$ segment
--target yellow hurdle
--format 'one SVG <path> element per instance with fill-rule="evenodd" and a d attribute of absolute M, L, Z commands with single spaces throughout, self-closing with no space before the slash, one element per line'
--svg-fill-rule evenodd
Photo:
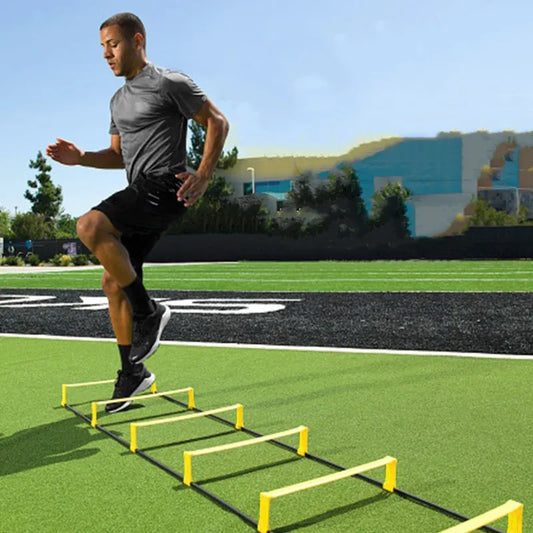
<path fill-rule="evenodd" d="M 236 421 L 235 428 L 239 430 L 243 427 L 243 406 L 240 404 L 235 404 L 233 405 L 187 415 L 156 420 L 144 422 L 134 423 L 130 423 L 130 451 L 134 452 L 138 449 L 137 440 L 137 429 L 140 427 L 144 427 L 156 425 L 183 421 L 198 418 L 229 411 L 236 410 Z"/>
<path fill-rule="evenodd" d="M 298 433 L 300 434 L 299 447 L 296 454 L 303 456 L 307 453 L 308 445 L 308 428 L 304 426 L 300 426 L 295 428 L 276 433 L 242 441 L 198 450 L 184 452 L 184 483 L 189 487 L 192 482 L 192 457 L 225 451 L 265 442 L 273 440 Z"/>
<path fill-rule="evenodd" d="M 260 493 L 260 506 L 259 519 L 257 531 L 261 533 L 267 533 L 270 528 L 270 521 L 269 517 L 271 500 L 276 498 L 322 485 L 359 474 L 379 467 L 386 466 L 385 482 L 383 484 L 383 488 L 389 492 L 393 492 L 396 486 L 396 475 L 397 459 L 387 456 L 381 459 L 328 475 L 271 491 Z"/>
<path fill-rule="evenodd" d="M 485 513 L 452 527 L 442 531 L 441 533 L 468 533 L 478 529 L 508 515 L 508 524 L 507 533 L 522 533 L 523 509 L 523 504 L 510 500 L 504 504 Z"/>
<path fill-rule="evenodd" d="M 110 379 L 112 380 L 107 380 L 81 383 L 65 384 L 62 385 L 62 393 L 61 406 L 64 407 L 67 403 L 67 388 L 89 386 L 105 384 L 114 383 L 117 379 Z"/>
<path fill-rule="evenodd" d="M 151 387 L 151 394 L 147 394 L 130 397 L 99 401 L 92 402 L 92 414 L 91 425 L 95 428 L 98 422 L 97 416 L 98 406 L 116 403 L 122 403 L 128 401 L 134 401 L 150 399 L 167 395 L 183 393 L 188 392 L 188 408 L 191 409 L 195 408 L 194 401 L 194 391 L 192 387 L 168 391 L 157 393 L 155 382 Z"/>

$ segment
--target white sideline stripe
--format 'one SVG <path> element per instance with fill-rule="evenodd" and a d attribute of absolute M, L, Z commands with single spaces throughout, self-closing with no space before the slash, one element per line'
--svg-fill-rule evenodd
<path fill-rule="evenodd" d="M 0 265 L 0 274 L 12 274 L 17 273 L 28 274 L 37 274 L 53 272 L 59 273 L 62 272 L 73 272 L 104 269 L 101 265 L 72 266 L 64 267 L 48 266 L 40 267 L 24 266 L 20 267 L 16 266 L 10 266 Z M 191 262 L 187 263 L 145 263 L 144 266 L 155 267 L 182 266 L 199 266 L 215 264 L 217 265 L 236 264 L 236 262 Z"/>
<path fill-rule="evenodd" d="M 152 267 L 158 267 L 179 266 L 194 266 L 217 265 L 232 265 L 239 264 L 241 261 L 207 261 L 205 262 L 179 262 L 157 263 L 144 263 L 143 266 Z"/>
<path fill-rule="evenodd" d="M 472 358 L 487 359 L 520 360 L 533 360 L 533 355 L 515 354 L 496 354 L 472 352 L 463 352 L 411 350 L 396 350 L 384 349 L 307 346 L 273 345 L 233 343 L 190 342 L 180 341 L 161 341 L 161 345 L 176 346 L 188 346 L 214 348 L 257 349 L 266 350 L 289 351 L 329 352 L 338 353 L 367 354 L 394 355 L 430 356 L 443 357 Z M 51 340 L 82 341 L 99 342 L 112 342 L 116 343 L 116 339 L 110 338 L 74 337 L 64 336 L 0 333 L 0 338 L 21 338 Z"/>
<path fill-rule="evenodd" d="M 319 282 L 323 283 L 328 282 L 365 282 L 370 283 L 374 282 L 409 283 L 465 281 L 472 282 L 533 282 L 533 277 L 523 278 L 503 278 L 499 277 L 495 278 L 455 278 L 439 277 L 426 278 L 422 277 L 412 278 L 396 278 L 386 277 L 378 278 L 374 277 L 342 278 L 279 278 L 273 277 L 266 280 L 264 276 L 255 278 L 249 275 L 247 277 L 231 278 L 227 277 L 219 278 L 210 277 L 198 278 L 191 278 L 183 276 L 182 281 L 189 281 L 203 282 L 214 281 L 221 281 L 247 283 L 249 282 L 260 283 L 315 283 Z M 165 281 L 175 281 L 175 278 L 165 278 L 153 277 L 152 282 Z"/>
<path fill-rule="evenodd" d="M 0 266 L 0 274 L 6 274 L 6 275 L 19 273 L 20 274 L 37 274 L 53 272 L 59 273 L 66 272 L 74 272 L 96 270 L 103 269 L 103 267 L 99 265 L 89 265 L 85 266 L 80 266 L 58 267 L 51 266 L 43 267 L 31 267 L 25 266 L 21 267 L 13 266 Z"/>

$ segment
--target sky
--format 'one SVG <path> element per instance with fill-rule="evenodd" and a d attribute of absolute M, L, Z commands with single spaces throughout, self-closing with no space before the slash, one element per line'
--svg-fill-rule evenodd
<path fill-rule="evenodd" d="M 529 0 L 360 0 L 138 0 L 106 2 L 99 0 L 59 0 L 52 2 L 23 0 L 2 3 L 3 41 L 0 57 L 4 74 L 0 86 L 0 206 L 12 213 L 29 211 L 31 206 L 23 194 L 35 173 L 27 164 L 59 136 L 89 151 L 109 147 L 109 99 L 124 81 L 115 77 L 103 59 L 99 36 L 100 23 L 114 13 L 130 10 L 142 19 L 147 30 L 147 51 L 150 62 L 187 73 L 228 118 L 231 128 L 225 149 L 237 146 L 240 157 L 291 155 L 340 155 L 364 141 L 392 136 L 433 137 L 441 131 L 513 130 L 517 132 L 533 131 L 533 31 L 533 2 Z M 64 212 L 77 217 L 126 184 L 125 171 L 66 167 L 50 161 L 54 183 L 62 187 Z"/>

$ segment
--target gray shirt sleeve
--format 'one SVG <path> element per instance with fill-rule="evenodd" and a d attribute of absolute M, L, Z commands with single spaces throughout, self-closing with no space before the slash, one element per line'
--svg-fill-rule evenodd
<path fill-rule="evenodd" d="M 112 135 L 118 135 L 119 133 L 118 129 L 114 121 L 112 113 L 112 107 L 114 96 L 110 103 L 110 110 L 111 116 L 109 129 L 109 133 Z"/>
<path fill-rule="evenodd" d="M 115 124 L 112 115 L 111 117 L 109 131 L 110 134 L 113 135 L 118 135 L 119 133 L 118 129 Z"/>
<path fill-rule="evenodd" d="M 186 75 L 178 72 L 170 72 L 165 76 L 162 87 L 162 90 L 171 103 L 177 107 L 183 116 L 190 120 L 201 108 L 207 97 L 203 91 Z"/>

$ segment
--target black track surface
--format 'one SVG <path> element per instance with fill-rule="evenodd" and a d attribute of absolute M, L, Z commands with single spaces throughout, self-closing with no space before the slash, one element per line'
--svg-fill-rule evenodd
<path fill-rule="evenodd" d="M 247 293 L 187 291 L 153 291 L 152 295 L 157 298 L 177 300 L 232 299 L 247 299 L 259 302 L 266 300 L 298 300 L 281 302 L 285 308 L 274 312 L 249 314 L 230 314 L 174 312 L 163 336 L 163 340 L 210 342 L 412 350 L 430 350 L 533 355 L 533 295 L 529 293 Z M 0 294 L 0 333 L 40 334 L 89 337 L 114 337 L 106 310 L 74 309 L 83 296 L 102 296 L 101 291 L 75 290 L 62 291 L 38 289 L 1 289 Z M 10 295 L 55 295 L 54 303 L 72 303 L 66 306 L 22 308 L 14 306 L 6 307 L 1 304 Z M 214 309 L 228 310 L 227 304 Z"/>

